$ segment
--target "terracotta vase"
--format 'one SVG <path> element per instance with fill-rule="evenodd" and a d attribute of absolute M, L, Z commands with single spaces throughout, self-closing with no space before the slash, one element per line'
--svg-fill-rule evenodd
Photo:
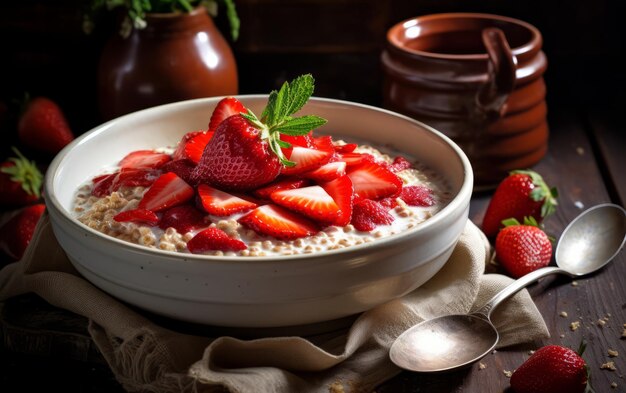
<path fill-rule="evenodd" d="M 199 7 L 188 13 L 176 13 L 148 14 L 146 18 L 147 26 L 143 29 L 134 29 L 129 37 L 123 38 L 116 32 L 104 47 L 98 69 L 98 96 L 100 113 L 106 120 L 141 109 L 172 102 L 195 98 L 238 94 L 238 83 L 236 62 L 230 47 L 203 7 Z"/>
<path fill-rule="evenodd" d="M 511 170 L 531 167 L 543 157 L 547 150 L 548 128 L 546 119 L 547 109 L 545 101 L 546 88 L 542 76 L 547 67 L 546 55 L 541 51 L 542 37 L 535 27 L 522 21 L 497 15 L 456 13 L 429 15 L 407 20 L 392 27 L 388 32 L 386 49 L 381 56 L 385 74 L 384 89 L 384 106 L 419 120 L 446 134 L 459 144 L 471 161 L 475 175 L 475 189 L 493 188 Z"/>

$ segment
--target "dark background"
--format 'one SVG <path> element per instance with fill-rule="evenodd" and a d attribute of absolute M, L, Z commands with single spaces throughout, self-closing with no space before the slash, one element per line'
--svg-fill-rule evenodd
<path fill-rule="evenodd" d="M 626 7 L 622 1 L 597 0 L 547 1 L 543 0 L 519 1 L 487 0 L 475 1 L 425 0 L 419 1 L 379 0 L 236 0 L 241 23 L 240 39 L 233 43 L 228 36 L 238 62 L 240 93 L 267 93 L 285 80 L 306 72 L 312 73 L 317 79 L 316 95 L 350 100 L 380 106 L 382 101 L 382 72 L 379 58 L 384 45 L 386 30 L 395 23 L 414 16 L 443 12 L 481 12 L 499 14 L 522 19 L 538 27 L 544 38 L 544 50 L 550 62 L 546 77 L 549 105 L 559 105 L 559 99 L 574 100 L 576 105 L 599 105 L 622 110 L 626 93 L 626 72 L 617 57 L 625 53 L 626 30 L 624 21 Z M 81 134 L 102 122 L 96 107 L 96 68 L 100 52 L 107 37 L 114 32 L 109 20 L 100 20 L 94 33 L 88 36 L 81 30 L 86 1 L 77 0 L 1 1 L 0 10 L 0 99 L 7 102 L 27 91 L 33 96 L 44 95 L 56 100 L 64 110 L 75 135 Z M 16 141 L 11 117 L 4 116 L 1 154 L 8 154 L 8 146 Z M 225 17 L 219 14 L 217 23 L 223 33 L 228 33 Z"/>

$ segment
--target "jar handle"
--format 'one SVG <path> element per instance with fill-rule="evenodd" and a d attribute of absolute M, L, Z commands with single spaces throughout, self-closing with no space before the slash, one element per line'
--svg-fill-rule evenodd
<path fill-rule="evenodd" d="M 476 96 L 476 102 L 480 112 L 489 117 L 502 117 L 506 112 L 506 102 L 515 85 L 517 60 L 513 54 L 503 32 L 499 28 L 491 27 L 483 29 L 482 34 L 482 39 L 488 55 L 488 77 L 487 81 L 479 90 Z"/>

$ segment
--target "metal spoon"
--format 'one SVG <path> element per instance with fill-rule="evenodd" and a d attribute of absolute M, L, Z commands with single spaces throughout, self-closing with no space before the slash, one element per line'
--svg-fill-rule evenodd
<path fill-rule="evenodd" d="M 480 359 L 494 349 L 499 339 L 499 334 L 490 320 L 491 313 L 500 303 L 541 277 L 558 273 L 576 277 L 585 275 L 600 269 L 616 256 L 626 241 L 626 210 L 615 204 L 602 204 L 586 210 L 573 220 L 563 231 L 555 252 L 555 257 L 558 267 L 545 267 L 525 275 L 502 290 L 477 311 L 467 315 L 448 315 L 421 322 L 402 333 L 394 342 L 390 350 L 390 357 L 393 363 L 406 370 L 422 372 L 437 372 L 448 371 L 467 366 Z"/>

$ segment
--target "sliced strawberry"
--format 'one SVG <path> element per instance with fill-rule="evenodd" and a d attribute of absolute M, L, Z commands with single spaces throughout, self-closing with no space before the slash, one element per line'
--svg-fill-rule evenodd
<path fill-rule="evenodd" d="M 287 177 L 279 180 L 275 181 L 264 187 L 258 189 L 254 191 L 254 195 L 260 198 L 268 200 L 273 192 L 280 190 L 287 189 L 293 189 L 300 188 L 309 184 L 309 180 L 305 179 Z"/>
<path fill-rule="evenodd" d="M 293 147 L 297 146 L 301 147 L 314 148 L 312 136 L 310 132 L 309 134 L 297 136 L 294 136 L 283 134 L 280 135 L 280 139 L 285 142 L 289 143 L 292 146 L 288 147 L 282 147 L 281 149 L 284 155 L 287 157 L 291 155 Z"/>
<path fill-rule="evenodd" d="M 238 251 L 246 249 L 247 247 L 243 241 L 229 237 L 223 230 L 216 228 L 209 228 L 202 231 L 195 235 L 187 244 L 189 251 L 194 254 L 201 254 L 210 251 Z"/>
<path fill-rule="evenodd" d="M 333 152 L 296 146 L 292 150 L 292 151 L 288 159 L 296 164 L 292 167 L 284 167 L 281 172 L 283 174 L 290 175 L 303 173 L 317 168 L 326 163 L 331 159 Z"/>
<path fill-rule="evenodd" d="M 320 182 L 325 182 L 330 181 L 346 174 L 346 163 L 341 161 L 336 161 L 327 163 L 312 171 L 303 174 L 303 176 Z"/>
<path fill-rule="evenodd" d="M 114 220 L 118 222 L 125 222 L 144 223 L 152 226 L 156 225 L 159 221 L 158 216 L 153 212 L 149 210 L 143 209 L 135 209 L 131 210 L 123 211 L 113 217 Z"/>
<path fill-rule="evenodd" d="M 195 208 L 194 206 L 187 204 L 185 205 L 175 206 L 164 211 L 160 221 L 159 222 L 159 227 L 164 230 L 170 227 L 174 228 L 179 234 L 184 234 L 208 222 L 204 222 L 204 213 Z"/>
<path fill-rule="evenodd" d="M 386 197 L 388 198 L 384 198 L 378 201 L 381 205 L 389 209 L 393 209 L 394 208 L 398 205 L 397 198 L 395 197 Z"/>
<path fill-rule="evenodd" d="M 194 189 L 178 176 L 172 172 L 168 172 L 159 177 L 146 192 L 139 203 L 138 208 L 150 210 L 156 212 L 178 205 L 182 204 L 193 198 L 194 194 Z"/>
<path fill-rule="evenodd" d="M 332 181 L 322 184 L 322 186 L 326 192 L 330 195 L 338 206 L 339 210 L 336 219 L 333 224 L 339 226 L 344 226 L 349 224 L 351 220 L 353 210 L 354 198 L 354 189 L 351 181 L 348 176 L 344 175 Z"/>
<path fill-rule="evenodd" d="M 348 143 L 344 144 L 334 144 L 334 148 L 335 152 L 342 154 L 348 153 L 352 153 L 358 146 L 357 144 L 353 143 Z"/>
<path fill-rule="evenodd" d="M 180 141 L 176 150 L 172 156 L 174 160 L 179 160 L 186 159 L 196 164 L 199 162 L 205 147 L 208 143 L 213 135 L 213 131 L 194 131 L 186 134 Z"/>
<path fill-rule="evenodd" d="M 214 132 L 222 121 L 231 116 L 237 114 L 242 113 L 247 113 L 247 109 L 243 105 L 243 104 L 233 97 L 226 97 L 219 102 L 213 112 L 210 119 L 209 125 L 208 127 L 209 131 Z"/>
<path fill-rule="evenodd" d="M 271 198 L 275 203 L 288 209 L 302 214 L 319 222 L 326 223 L 331 223 L 335 221 L 339 212 L 339 207 L 328 193 L 320 186 L 316 185 L 302 188 L 277 191 L 271 194 Z"/>
<path fill-rule="evenodd" d="M 279 206 L 268 204 L 259 207 L 239 219 L 239 222 L 243 225 L 262 235 L 266 235 L 283 240 L 289 240 L 309 236 L 319 231 L 315 224 L 304 217 Z"/>
<path fill-rule="evenodd" d="M 347 175 L 352 181 L 355 192 L 360 197 L 368 199 L 377 199 L 398 195 L 402 188 L 402 180 L 393 173 L 378 163 L 365 162 L 347 171 Z"/>
<path fill-rule="evenodd" d="M 129 168 L 137 169 L 146 168 L 153 168 L 155 169 L 160 167 L 171 160 L 171 156 L 167 154 L 158 152 L 151 150 L 139 150 L 130 153 L 121 160 L 119 164 L 122 169 Z"/>
<path fill-rule="evenodd" d="M 112 186 L 115 179 L 118 173 L 112 173 L 114 174 L 109 174 L 98 176 L 92 180 L 94 185 L 91 194 L 97 197 L 104 197 L 110 195 L 112 191 Z"/>
<path fill-rule="evenodd" d="M 392 172 L 396 173 L 410 168 L 412 167 L 412 163 L 405 158 L 401 156 L 397 156 L 399 157 L 395 157 L 393 163 L 389 165 L 391 166 L 389 168 Z"/>
<path fill-rule="evenodd" d="M 379 225 L 387 225 L 392 223 L 395 218 L 388 213 L 388 209 L 375 201 L 367 199 L 363 199 L 355 203 L 351 222 L 358 231 L 371 231 Z"/>
<path fill-rule="evenodd" d="M 148 187 L 152 185 L 156 179 L 160 176 L 161 172 L 160 170 L 148 169 L 142 169 L 122 168 L 117 174 L 111 187 L 113 191 L 117 191 L 122 187 Z"/>
<path fill-rule="evenodd" d="M 331 152 L 335 152 L 335 147 L 333 143 L 332 138 L 331 136 L 321 136 L 319 137 L 315 137 L 312 139 L 313 145 L 316 149 L 321 150 L 329 151 Z"/>
<path fill-rule="evenodd" d="M 159 169 L 164 172 L 173 172 L 182 179 L 189 184 L 192 184 L 191 177 L 192 172 L 195 168 L 195 164 L 191 160 L 187 159 L 178 159 L 168 162 Z"/>
<path fill-rule="evenodd" d="M 371 155 L 366 153 L 344 153 L 340 155 L 340 160 L 346 163 L 348 167 L 359 165 L 365 162 L 375 162 L 375 158 Z"/>
<path fill-rule="evenodd" d="M 203 208 L 207 213 L 218 216 L 225 216 L 253 209 L 257 207 L 257 204 L 243 199 L 233 195 L 214 188 L 205 184 L 198 185 L 198 193 L 201 204 Z"/>
<path fill-rule="evenodd" d="M 425 186 L 421 185 L 415 185 L 411 186 L 404 186 L 399 197 L 405 202 L 409 205 L 413 206 L 417 206 L 426 207 L 434 205 L 435 201 L 432 190 Z"/>

